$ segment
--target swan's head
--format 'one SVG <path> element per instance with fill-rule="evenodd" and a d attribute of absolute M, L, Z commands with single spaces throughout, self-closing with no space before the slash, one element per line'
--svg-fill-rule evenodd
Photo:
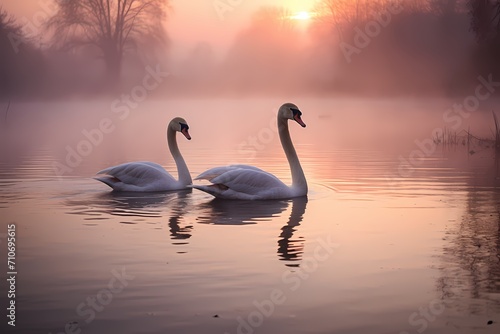
<path fill-rule="evenodd" d="M 172 129 L 172 130 L 180 132 L 189 140 L 191 140 L 191 137 L 188 131 L 189 129 L 189 127 L 187 123 L 184 119 L 180 117 L 176 117 L 170 122 L 170 126 Z"/>
<path fill-rule="evenodd" d="M 279 117 L 286 119 L 294 120 L 303 127 L 306 127 L 306 124 L 302 121 L 301 117 L 302 113 L 296 105 L 292 103 L 284 103 L 280 108 L 278 113 Z"/>

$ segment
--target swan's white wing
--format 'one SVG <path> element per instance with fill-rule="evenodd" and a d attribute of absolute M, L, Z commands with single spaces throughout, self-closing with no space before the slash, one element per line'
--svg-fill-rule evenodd
<path fill-rule="evenodd" d="M 96 174 L 105 174 L 106 176 L 95 178 L 98 180 L 107 184 L 115 190 L 124 191 L 159 191 L 172 190 L 177 188 L 178 182 L 158 164 L 147 162 L 134 162 L 130 163 L 127 163 L 105 169 Z"/>
<path fill-rule="evenodd" d="M 163 167 L 157 163 L 145 161 L 138 161 L 136 162 L 131 162 L 109 167 L 98 172 L 95 174 L 112 174 L 113 172 L 114 171 L 126 169 L 128 167 L 130 167 L 142 165 L 147 165 L 156 169 L 160 171 L 165 171 Z"/>
<path fill-rule="evenodd" d="M 146 161 L 141 161 L 136 163 L 146 164 L 152 167 L 157 169 L 161 172 L 166 172 L 164 168 L 164 167 L 157 163 Z"/>
<path fill-rule="evenodd" d="M 195 178 L 195 180 L 207 180 L 211 181 L 215 178 L 228 172 L 231 171 L 239 169 L 244 169 L 258 171 L 266 173 L 266 172 L 256 167 L 248 165 L 236 164 L 234 165 L 233 165 L 217 167 L 212 168 L 202 173 Z"/>
<path fill-rule="evenodd" d="M 268 199 L 277 199 L 288 198 L 292 196 L 290 188 L 273 175 L 256 168 L 234 168 L 211 179 L 212 185 L 206 186 L 193 186 L 193 187 L 209 193 L 216 197 L 232 199 L 245 199 L 249 200 Z"/>

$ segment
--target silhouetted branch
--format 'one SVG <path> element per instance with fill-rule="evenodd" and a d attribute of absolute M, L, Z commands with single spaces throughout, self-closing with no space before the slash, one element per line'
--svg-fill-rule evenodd
<path fill-rule="evenodd" d="M 162 42 L 166 40 L 166 35 L 163 29 L 162 20 L 166 15 L 166 11 L 169 7 L 169 0 L 55 0 L 58 7 L 56 14 L 47 21 L 46 28 L 52 31 L 56 47 L 63 49 L 68 49 L 84 45 L 94 45 L 101 51 L 111 78 L 118 79 L 120 72 L 124 49 L 125 45 L 133 40 L 145 43 L 152 40 Z"/>

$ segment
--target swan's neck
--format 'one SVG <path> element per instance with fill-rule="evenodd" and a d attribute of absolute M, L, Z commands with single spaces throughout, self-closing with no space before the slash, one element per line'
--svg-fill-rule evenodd
<path fill-rule="evenodd" d="M 177 167 L 179 182 L 184 185 L 192 184 L 191 176 L 186 164 L 179 150 L 176 138 L 176 131 L 169 127 L 167 131 L 167 138 L 169 149 L 175 161 Z"/>
<path fill-rule="evenodd" d="M 296 189 L 301 195 L 307 194 L 308 187 L 306 179 L 296 152 L 291 139 L 288 126 L 288 120 L 278 116 L 278 123 L 279 135 L 283 149 L 285 153 L 289 163 L 291 171 L 292 179 L 292 188 Z"/>

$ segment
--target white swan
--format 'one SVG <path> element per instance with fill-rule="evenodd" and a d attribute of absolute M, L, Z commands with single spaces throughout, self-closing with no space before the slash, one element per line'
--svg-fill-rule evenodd
<path fill-rule="evenodd" d="M 179 180 L 175 180 L 161 165 L 151 162 L 131 162 L 107 168 L 96 173 L 105 175 L 94 178 L 104 183 L 117 191 L 150 192 L 178 190 L 186 188 L 192 181 L 188 168 L 178 148 L 176 137 L 176 132 L 181 132 L 189 141 L 191 138 L 188 131 L 189 127 L 183 118 L 177 117 L 171 120 L 167 128 L 167 139 L 169 148 L 177 166 Z"/>
<path fill-rule="evenodd" d="M 295 104 L 287 103 L 280 107 L 277 117 L 279 136 L 290 166 L 292 177 L 292 187 L 288 186 L 281 181 L 275 176 L 256 167 L 245 165 L 234 165 L 212 168 L 199 175 L 195 180 L 205 179 L 210 181 L 212 185 L 194 185 L 191 187 L 201 190 L 219 198 L 228 199 L 253 200 L 286 199 L 303 196 L 307 194 L 308 188 L 306 179 L 290 137 L 288 126 L 288 120 L 294 120 L 303 127 L 306 127 L 301 118 L 302 113 Z"/>

